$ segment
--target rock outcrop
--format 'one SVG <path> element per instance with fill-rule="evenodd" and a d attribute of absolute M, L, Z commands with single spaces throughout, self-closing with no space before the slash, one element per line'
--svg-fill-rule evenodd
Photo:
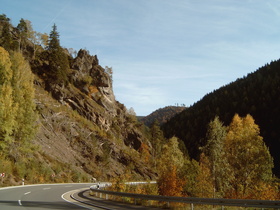
<path fill-rule="evenodd" d="M 111 115 L 116 115 L 116 111 L 115 98 L 113 91 L 112 84 L 112 80 L 109 74 L 105 72 L 105 69 L 100 66 L 97 56 L 92 56 L 85 50 L 80 50 L 77 56 L 74 60 L 72 66 L 73 72 L 70 77 L 70 80 L 73 81 L 74 85 L 82 91 L 89 96 L 96 102 L 100 105 L 104 107 Z"/>
<path fill-rule="evenodd" d="M 99 65 L 97 56 L 92 56 L 85 50 L 80 50 L 76 58 L 74 58 L 71 67 L 71 73 L 69 76 L 70 83 L 66 85 L 49 83 L 44 85 L 44 81 L 37 79 L 36 84 L 41 87 L 45 87 L 55 100 L 58 106 L 67 108 L 76 112 L 82 117 L 86 119 L 93 125 L 98 127 L 98 133 L 94 132 L 89 128 L 85 128 L 70 117 L 66 117 L 66 113 L 55 114 L 55 111 L 48 110 L 45 102 L 39 103 L 41 108 L 41 119 L 43 127 L 38 136 L 40 143 L 48 153 L 63 161 L 68 159 L 76 165 L 80 165 L 89 173 L 94 173 L 91 167 L 98 167 L 102 165 L 105 160 L 110 162 L 111 166 L 111 170 L 106 171 L 105 177 L 110 177 L 118 174 L 122 174 L 126 166 L 133 164 L 135 169 L 135 173 L 143 177 L 148 178 L 154 177 L 154 173 L 140 160 L 136 159 L 137 155 L 129 155 L 130 153 L 124 152 L 123 146 L 140 154 L 139 152 L 143 142 L 150 145 L 140 130 L 136 127 L 136 117 L 129 115 L 125 106 L 116 100 L 113 92 L 111 76 L 106 70 Z M 59 158 L 58 153 L 63 144 L 65 147 Z M 120 140 L 123 145 L 115 143 Z M 59 132 L 53 133 L 54 128 Z M 95 143 L 90 142 L 94 139 Z"/>

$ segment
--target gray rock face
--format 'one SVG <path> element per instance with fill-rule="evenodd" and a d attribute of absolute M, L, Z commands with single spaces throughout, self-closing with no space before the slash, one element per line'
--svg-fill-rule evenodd
<path fill-rule="evenodd" d="M 116 100 L 113 92 L 111 75 L 103 68 L 98 63 L 97 56 L 92 56 L 85 50 L 80 50 L 77 57 L 74 60 L 71 66 L 72 71 L 70 78 L 71 83 L 66 86 L 59 84 L 50 84 L 50 89 L 52 96 L 62 104 L 66 105 L 77 111 L 81 115 L 102 128 L 107 131 L 113 126 L 118 126 L 122 132 L 122 136 L 125 144 L 126 145 L 137 150 L 141 147 L 142 141 L 142 134 L 131 124 L 126 124 L 126 120 L 129 118 L 125 107 Z"/>
<path fill-rule="evenodd" d="M 112 82 L 111 78 L 109 74 L 105 72 L 105 69 L 100 66 L 98 60 L 97 56 L 92 56 L 85 50 L 80 50 L 72 65 L 73 72 L 71 76 L 71 79 L 76 87 L 88 95 L 100 105 L 104 107 L 110 113 L 115 116 L 116 114 L 116 105 L 115 98 L 112 87 Z"/>
<path fill-rule="evenodd" d="M 96 55 L 94 56 L 89 55 L 89 53 L 85 50 L 80 50 L 78 53 L 77 57 L 75 59 L 74 63 L 72 64 L 72 68 L 79 71 L 80 73 L 89 74 L 89 70 L 93 68 L 93 66 L 98 65 L 99 65 L 99 63 L 98 59 Z"/>

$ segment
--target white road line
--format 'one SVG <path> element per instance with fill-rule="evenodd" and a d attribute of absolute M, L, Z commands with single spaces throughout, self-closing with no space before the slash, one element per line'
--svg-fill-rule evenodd
<path fill-rule="evenodd" d="M 79 204 L 69 196 L 74 192 L 78 191 L 80 190 L 74 190 L 72 191 L 66 192 L 63 194 L 61 196 L 62 199 L 67 202 L 81 207 L 92 210 L 96 210 L 95 209 L 94 207 L 90 207 L 86 205 L 81 203 Z"/>
<path fill-rule="evenodd" d="M 52 188 L 49 187 L 47 188 L 43 188 L 43 190 L 48 190 Z"/>
<path fill-rule="evenodd" d="M 18 200 L 19 205 L 22 206 L 21 200 Z"/>
<path fill-rule="evenodd" d="M 23 194 L 25 195 L 32 193 L 30 191 L 25 193 Z"/>

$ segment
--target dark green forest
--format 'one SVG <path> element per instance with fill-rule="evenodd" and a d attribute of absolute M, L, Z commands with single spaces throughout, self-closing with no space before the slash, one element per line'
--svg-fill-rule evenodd
<path fill-rule="evenodd" d="M 217 116 L 227 126 L 231 121 L 233 117 L 236 113 L 242 116 L 249 114 L 254 118 L 256 123 L 260 128 L 260 132 L 274 159 L 274 174 L 280 177 L 280 158 L 279 154 L 280 138 L 280 60 L 277 60 L 265 65 L 254 72 L 247 75 L 204 96 L 203 98 L 181 113 L 177 115 L 162 126 L 162 128 L 166 137 L 176 136 L 184 141 L 189 153 L 192 158 L 198 159 L 201 151 L 198 149 L 206 144 L 206 137 L 207 125 Z"/>

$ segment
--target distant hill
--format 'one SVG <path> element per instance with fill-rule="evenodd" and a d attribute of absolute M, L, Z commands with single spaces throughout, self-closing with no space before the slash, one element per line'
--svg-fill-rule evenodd
<path fill-rule="evenodd" d="M 186 109 L 186 107 L 178 106 L 167 106 L 163 108 L 161 108 L 153 112 L 149 115 L 145 117 L 138 117 L 139 121 L 143 122 L 145 125 L 150 126 L 153 122 L 157 120 L 160 125 L 167 122 L 167 121 L 173 117 L 177 114 L 181 112 Z"/>
<path fill-rule="evenodd" d="M 199 101 L 184 111 L 177 115 L 161 127 L 167 137 L 176 136 L 183 140 L 188 150 L 191 157 L 198 158 L 200 152 L 198 148 L 206 144 L 205 136 L 208 123 L 213 120 L 215 116 L 219 116 L 220 120 L 226 125 L 230 123 L 235 113 L 237 113 L 241 116 L 248 114 L 252 115 L 255 120 L 255 123 L 259 125 L 261 134 L 266 144 L 269 148 L 270 152 L 274 159 L 275 168 L 274 173 L 280 178 L 280 154 L 279 156 L 280 141 L 280 60 L 276 60 L 260 68 L 256 71 L 247 75 L 247 76 L 237 80 L 206 95 Z"/>

